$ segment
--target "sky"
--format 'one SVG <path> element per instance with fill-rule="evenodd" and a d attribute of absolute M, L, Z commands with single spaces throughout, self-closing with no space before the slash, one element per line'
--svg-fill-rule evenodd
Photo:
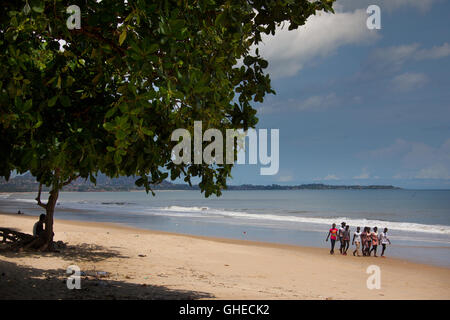
<path fill-rule="evenodd" d="M 275 175 L 260 175 L 261 165 L 235 165 L 231 184 L 275 184 L 288 185 L 310 183 L 376 185 L 387 184 L 406 188 L 429 189 L 450 189 L 450 0 L 337 0 L 334 14 L 323 13 L 309 18 L 306 25 L 294 31 L 288 31 L 287 26 L 275 36 L 267 36 L 259 47 L 260 52 L 269 62 L 269 72 L 276 95 L 267 96 L 264 103 L 253 105 L 258 111 L 258 129 L 279 129 L 279 172 Z M 369 14 L 365 11 L 369 5 L 378 5 L 381 10 L 381 30 L 369 30 L 365 24 Z"/>

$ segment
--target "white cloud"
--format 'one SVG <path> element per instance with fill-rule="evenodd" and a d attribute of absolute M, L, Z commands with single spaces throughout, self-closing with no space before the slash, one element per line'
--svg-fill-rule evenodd
<path fill-rule="evenodd" d="M 268 114 L 285 112 L 300 111 L 317 111 L 327 109 L 335 106 L 339 104 L 339 99 L 333 91 L 332 93 L 321 95 L 314 95 L 307 98 L 298 100 L 296 99 L 289 99 L 282 101 L 277 100 L 273 103 L 267 102 L 263 105 L 257 108 L 259 114 Z"/>
<path fill-rule="evenodd" d="M 445 57 L 450 56 L 450 44 L 448 43 L 444 43 L 443 45 L 439 46 L 435 46 L 429 49 L 422 49 L 416 52 L 415 55 L 415 60 L 419 60 L 440 59 Z"/>
<path fill-rule="evenodd" d="M 410 147 L 410 143 L 407 141 L 403 139 L 396 139 L 396 141 L 391 145 L 387 147 L 377 149 L 369 151 L 367 155 L 371 158 L 382 159 L 387 159 L 400 154 L 404 154 Z"/>
<path fill-rule="evenodd" d="M 288 76 L 293 76 L 302 69 L 305 65 L 317 63 L 317 59 L 325 57 L 331 54 L 340 47 L 351 44 L 369 43 L 378 38 L 376 31 L 366 29 L 367 12 L 361 9 L 350 12 L 322 13 L 310 17 L 304 26 L 299 27 L 297 30 L 288 31 L 287 27 L 278 29 L 275 36 L 264 36 L 263 39 L 264 44 L 260 45 L 259 49 L 261 53 L 269 62 L 269 72 L 273 78 Z"/>
<path fill-rule="evenodd" d="M 402 139 L 398 139 L 390 146 L 371 151 L 366 155 L 369 157 L 379 161 L 388 161 L 391 166 L 395 164 L 395 159 L 399 159 L 401 171 L 392 177 L 396 179 L 408 179 L 412 178 L 421 179 L 450 179 L 450 137 L 440 146 L 434 147 L 421 142 L 413 142 Z"/>
<path fill-rule="evenodd" d="M 416 176 L 415 177 L 415 178 L 422 179 L 450 179 L 450 170 L 446 166 L 441 163 L 442 164 L 436 164 L 426 168 L 420 170 Z"/>
<path fill-rule="evenodd" d="M 263 35 L 263 43 L 258 46 L 263 57 L 269 61 L 269 72 L 273 78 L 293 76 L 306 66 L 318 63 L 318 59 L 326 57 L 334 53 L 338 48 L 348 45 L 371 43 L 380 37 L 375 30 L 368 30 L 366 23 L 368 16 L 366 10 L 369 5 L 375 4 L 379 5 L 382 11 L 386 10 L 390 12 L 403 7 L 413 7 L 422 10 L 428 9 L 436 0 L 339 0 L 334 4 L 335 14 L 322 12 L 309 17 L 305 25 L 300 27 L 296 30 L 288 31 L 287 26 L 278 28 L 275 36 Z M 409 50 L 416 51 L 417 59 L 428 59 L 432 57 L 437 58 L 448 56 L 449 46 L 446 42 L 442 47 L 433 47 L 430 52 L 417 51 L 419 46 L 415 44 Z M 408 45 L 399 48 L 398 54 L 402 54 L 401 50 L 408 50 Z M 389 59 L 391 55 L 387 52 L 381 56 Z"/>
<path fill-rule="evenodd" d="M 312 180 L 314 181 L 331 181 L 340 180 L 340 179 L 337 175 L 333 174 L 328 174 L 328 175 L 322 178 L 316 178 Z"/>
<path fill-rule="evenodd" d="M 327 95 L 318 95 L 312 96 L 302 101 L 297 105 L 296 109 L 301 110 L 322 109 L 327 108 L 333 106 L 337 104 L 337 97 L 335 93 L 331 93 Z"/>
<path fill-rule="evenodd" d="M 289 182 L 293 180 L 293 176 L 289 175 L 283 175 L 285 176 L 281 176 L 276 180 L 279 182 Z"/>
<path fill-rule="evenodd" d="M 370 178 L 370 174 L 367 170 L 367 168 L 363 168 L 362 173 L 359 175 L 353 177 L 353 179 L 368 179 Z"/>
<path fill-rule="evenodd" d="M 371 55 L 368 62 L 368 67 L 373 70 L 390 71 L 395 71 L 400 69 L 405 63 L 413 61 L 433 60 L 443 58 L 450 56 L 450 44 L 446 42 L 439 46 L 435 46 L 431 48 L 421 48 L 421 45 L 417 43 L 379 48 L 374 51 Z"/>
<path fill-rule="evenodd" d="M 414 44 L 394 46 L 382 48 L 378 48 L 374 50 L 369 59 L 369 63 L 372 67 L 374 66 L 379 69 L 398 69 L 408 60 L 412 58 L 419 48 L 419 44 L 413 43 Z"/>
<path fill-rule="evenodd" d="M 419 73 L 404 73 L 395 77 L 391 80 L 392 88 L 393 90 L 398 91 L 408 91 L 421 87 L 428 82 L 428 78 L 425 74 Z"/>
<path fill-rule="evenodd" d="M 344 9 L 351 9 L 366 8 L 370 5 L 374 4 L 380 6 L 382 13 L 385 9 L 390 12 L 391 12 L 400 8 L 409 6 L 410 7 L 416 8 L 422 11 L 428 10 L 431 6 L 433 2 L 436 2 L 436 0 L 338 0 L 337 5 L 343 6 Z"/>

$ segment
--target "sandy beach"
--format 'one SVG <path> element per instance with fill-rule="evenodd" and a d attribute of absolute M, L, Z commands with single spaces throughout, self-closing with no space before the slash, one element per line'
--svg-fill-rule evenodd
<path fill-rule="evenodd" d="M 314 248 L 236 240 L 231 240 L 190 236 L 137 229 L 111 224 L 55 220 L 55 241 L 60 240 L 67 243 L 67 248 L 58 253 L 14 252 L 0 251 L 0 299 L 7 299 L 450 299 L 450 269 L 414 263 L 389 257 L 385 259 L 334 255 L 330 256 L 326 248 Z M 36 217 L 0 214 L 0 226 L 30 233 Z M 80 290 L 68 290 L 66 286 L 66 270 L 69 265 L 78 265 L 82 272 Z M 381 289 L 369 290 L 365 284 L 369 275 L 366 271 L 369 265 L 378 265 L 381 271 Z"/>

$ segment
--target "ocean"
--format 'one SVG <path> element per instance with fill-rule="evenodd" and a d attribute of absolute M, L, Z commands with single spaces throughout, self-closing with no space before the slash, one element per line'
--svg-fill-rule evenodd
<path fill-rule="evenodd" d="M 329 248 L 329 243 L 324 241 L 332 223 L 340 224 L 343 220 L 349 225 L 353 234 L 357 226 L 378 227 L 380 233 L 386 226 L 392 245 L 387 248 L 386 255 L 403 258 L 418 262 L 450 267 L 450 190 L 308 190 L 224 191 L 222 196 L 207 199 L 198 191 L 165 191 L 157 190 L 155 197 L 144 192 L 61 192 L 54 218 L 61 219 L 120 223 L 128 226 L 186 234 L 250 240 Z M 0 193 L 0 212 L 16 213 L 19 209 L 29 215 L 38 215 L 44 211 L 35 204 L 36 193 Z M 42 199 L 46 198 L 47 194 L 43 194 Z"/>

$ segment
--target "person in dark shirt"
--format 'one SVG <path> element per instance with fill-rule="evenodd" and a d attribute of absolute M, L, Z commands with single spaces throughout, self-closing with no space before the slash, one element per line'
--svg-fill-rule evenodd
<path fill-rule="evenodd" d="M 346 227 L 346 223 L 344 222 L 342 222 L 338 232 L 338 236 L 340 243 L 340 249 L 339 249 L 341 254 L 344 254 L 345 245 L 344 236 L 344 232 Z"/>
<path fill-rule="evenodd" d="M 343 235 L 344 247 L 343 251 L 343 255 L 347 255 L 347 251 L 349 247 L 350 237 L 350 232 L 349 225 L 346 225 Z"/>
<path fill-rule="evenodd" d="M 44 226 L 45 220 L 46 215 L 45 214 L 41 214 L 39 217 L 39 221 L 34 224 L 33 231 L 33 236 L 35 236 L 39 237 L 44 230 Z"/>

